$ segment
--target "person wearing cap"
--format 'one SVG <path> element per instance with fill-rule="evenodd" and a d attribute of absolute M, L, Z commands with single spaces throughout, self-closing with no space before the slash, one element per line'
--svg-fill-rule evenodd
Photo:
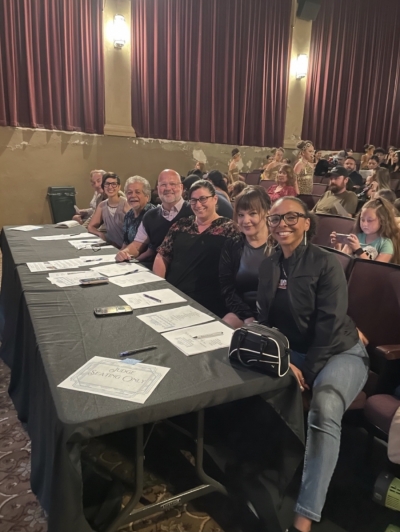
<path fill-rule="evenodd" d="M 321 214 L 338 214 L 343 215 L 345 210 L 350 216 L 355 214 L 357 209 L 358 201 L 357 195 L 354 192 L 346 190 L 348 179 L 348 173 L 347 169 L 341 166 L 333 168 L 330 175 L 330 184 L 329 189 L 321 198 L 313 208 L 313 212 Z"/>

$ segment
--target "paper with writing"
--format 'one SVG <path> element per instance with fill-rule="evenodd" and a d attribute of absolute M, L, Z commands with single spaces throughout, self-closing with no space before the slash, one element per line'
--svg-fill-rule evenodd
<path fill-rule="evenodd" d="M 22 226 L 10 228 L 10 230 L 25 231 L 30 231 L 40 229 L 44 227 L 42 226 L 29 225 L 26 225 Z"/>
<path fill-rule="evenodd" d="M 56 270 L 76 268 L 87 265 L 79 259 L 68 259 L 64 260 L 60 260 L 40 262 L 30 262 L 26 264 L 31 272 L 36 272 Z"/>
<path fill-rule="evenodd" d="M 143 404 L 153 392 L 158 385 L 168 372 L 170 368 L 147 364 L 140 363 L 135 365 L 129 365 L 122 361 L 101 357 L 95 356 L 57 386 L 66 389 L 100 395 L 107 397 L 125 400 Z"/>
<path fill-rule="evenodd" d="M 181 350 L 184 354 L 188 356 L 223 348 L 229 347 L 232 335 L 234 331 L 222 323 L 217 321 L 214 322 L 178 330 L 167 332 L 162 335 L 176 347 Z"/>
<path fill-rule="evenodd" d="M 55 272 L 50 273 L 48 278 L 51 283 L 59 287 L 79 286 L 80 280 L 89 278 L 93 279 L 102 277 L 102 275 L 97 272 L 89 271 L 81 271 L 77 272 Z"/>
<path fill-rule="evenodd" d="M 109 278 L 110 283 L 114 284 L 121 287 L 127 287 L 154 282 L 163 281 L 164 279 L 148 271 L 138 271 L 140 272 L 130 275 L 125 275 L 114 277 Z"/>
<path fill-rule="evenodd" d="M 188 305 L 186 306 L 176 308 L 143 315 L 136 317 L 151 327 L 158 332 L 161 333 L 176 329 L 179 329 L 215 320 L 214 318 Z"/>
<path fill-rule="evenodd" d="M 180 296 L 170 289 L 162 289 L 158 290 L 149 290 L 149 291 L 132 294 L 119 295 L 119 297 L 127 303 L 130 306 L 135 309 L 176 303 L 185 302 L 186 300 Z"/>
<path fill-rule="evenodd" d="M 142 265 L 135 263 L 131 263 L 121 262 L 119 263 L 112 264 L 105 266 L 102 265 L 89 268 L 92 270 L 99 272 L 104 275 L 108 277 L 113 276 L 117 276 L 125 274 L 137 270 L 146 272 L 150 271 Z"/>

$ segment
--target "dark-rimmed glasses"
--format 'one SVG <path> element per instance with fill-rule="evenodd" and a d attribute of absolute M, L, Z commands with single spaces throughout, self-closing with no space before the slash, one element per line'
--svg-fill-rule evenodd
<path fill-rule="evenodd" d="M 214 197 L 211 195 L 209 196 L 202 196 L 198 198 L 192 198 L 189 200 L 189 204 L 192 206 L 196 206 L 197 202 L 198 202 L 202 205 L 206 204 L 207 200 L 212 197 Z"/>
<path fill-rule="evenodd" d="M 277 215 L 271 215 L 267 216 L 267 222 L 270 227 L 277 227 L 280 223 L 282 219 L 288 226 L 292 226 L 297 224 L 299 218 L 308 218 L 304 213 L 294 212 L 289 212 L 281 215 L 275 214 Z"/>
<path fill-rule="evenodd" d="M 119 185 L 118 184 L 117 182 L 105 182 L 104 184 L 104 188 L 107 187 L 115 188 Z"/>

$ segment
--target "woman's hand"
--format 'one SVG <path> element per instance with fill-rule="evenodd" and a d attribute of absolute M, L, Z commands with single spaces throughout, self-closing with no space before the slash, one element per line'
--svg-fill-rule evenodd
<path fill-rule="evenodd" d="M 306 389 L 310 389 L 306 382 L 302 373 L 301 370 L 294 365 L 290 363 L 290 368 L 293 372 L 299 384 L 299 386 L 302 393 Z"/>
<path fill-rule="evenodd" d="M 126 251 L 124 250 L 122 250 L 118 252 L 115 258 L 116 262 L 120 262 L 127 261 L 131 259 L 131 255 Z"/>
<path fill-rule="evenodd" d="M 330 235 L 331 243 L 335 245 L 337 244 L 337 240 L 336 239 L 337 234 L 334 230 Z"/>
<path fill-rule="evenodd" d="M 255 321 L 255 318 L 254 317 L 250 317 L 244 320 L 245 325 L 246 324 L 249 324 Z"/>
<path fill-rule="evenodd" d="M 349 234 L 347 238 L 347 245 L 353 252 L 360 248 L 361 246 L 359 240 L 357 236 L 353 234 Z"/>

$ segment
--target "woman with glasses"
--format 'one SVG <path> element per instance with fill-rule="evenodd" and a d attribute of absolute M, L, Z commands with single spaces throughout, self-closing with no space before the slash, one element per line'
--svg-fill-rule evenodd
<path fill-rule="evenodd" d="M 101 202 L 98 206 L 89 223 L 88 231 L 111 243 L 113 245 L 119 248 L 123 245 L 123 227 L 125 214 L 131 209 L 125 198 L 119 198 L 120 184 L 120 179 L 118 175 L 114 173 L 104 173 L 102 180 L 102 188 L 108 199 Z M 103 223 L 106 229 L 106 235 L 102 232 L 98 230 Z"/>
<path fill-rule="evenodd" d="M 257 319 L 256 299 L 257 293 L 259 268 L 261 263 L 265 258 L 266 246 L 269 233 L 266 220 L 271 204 L 270 198 L 262 186 L 248 186 L 237 196 L 234 207 L 234 219 L 241 233 L 235 239 L 227 239 L 222 250 L 219 268 L 221 290 L 228 312 L 223 319 L 227 324 L 234 328 L 238 328 Z"/>
<path fill-rule="evenodd" d="M 215 188 L 209 181 L 199 180 L 192 185 L 189 191 L 189 203 L 195 216 L 178 220 L 170 229 L 161 245 L 158 249 L 153 268 L 154 273 L 162 277 L 209 310 L 221 317 L 225 314 L 225 305 L 220 291 L 218 271 L 221 250 L 226 239 L 239 235 L 232 221 L 217 214 L 216 210 L 217 198 Z"/>
<path fill-rule="evenodd" d="M 302 393 L 306 389 L 313 390 L 308 419 L 308 430 L 303 473 L 300 491 L 295 510 L 294 524 L 288 531 L 310 532 L 313 521 L 320 521 L 327 492 L 337 461 L 340 443 L 341 423 L 344 413 L 364 386 L 368 373 L 368 356 L 354 324 L 347 314 L 348 301 L 346 280 L 341 265 L 332 254 L 308 242 L 315 233 L 315 218 L 303 202 L 294 196 L 278 200 L 272 207 L 267 221 L 276 252 L 265 259 L 260 268 L 257 302 L 260 323 L 277 328 L 288 337 L 291 349 L 291 368 Z"/>

